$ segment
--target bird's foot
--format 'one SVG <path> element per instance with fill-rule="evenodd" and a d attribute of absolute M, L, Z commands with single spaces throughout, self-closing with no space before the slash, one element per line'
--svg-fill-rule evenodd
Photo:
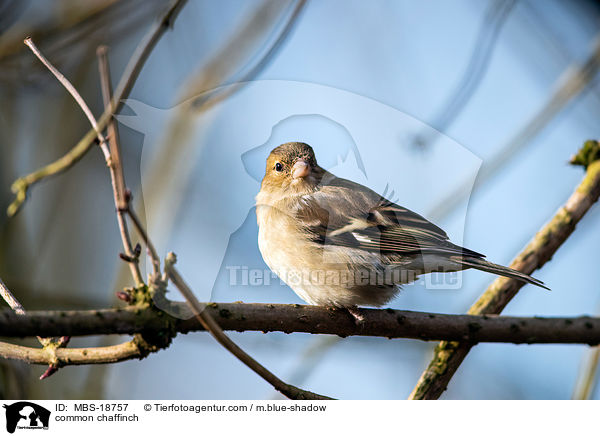
<path fill-rule="evenodd" d="M 347 310 L 353 318 L 356 325 L 358 326 L 362 326 L 364 322 L 364 316 L 361 312 L 360 309 L 356 306 L 351 306 L 353 307 L 348 307 L 346 308 Z"/>

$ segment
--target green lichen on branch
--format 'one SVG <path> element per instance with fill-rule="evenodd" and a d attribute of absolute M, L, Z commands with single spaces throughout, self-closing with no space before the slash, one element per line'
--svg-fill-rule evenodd
<path fill-rule="evenodd" d="M 144 307 L 147 306 L 152 305 L 153 301 L 153 288 L 147 286 L 147 285 L 143 284 L 135 288 L 129 288 L 131 293 L 132 300 L 132 304 L 138 306 Z"/>
<path fill-rule="evenodd" d="M 138 287 L 136 290 L 134 299 L 138 314 L 142 315 L 145 309 L 149 309 L 156 317 L 160 322 L 159 328 L 142 332 L 134 335 L 133 341 L 140 352 L 140 359 L 145 357 L 150 354 L 169 347 L 177 333 L 177 319 L 171 316 L 155 305 L 153 298 L 166 295 L 166 284 L 162 283 L 155 283 L 149 287 L 145 285 Z M 146 318 L 138 320 L 144 325 L 146 322 Z"/>
<path fill-rule="evenodd" d="M 596 160 L 600 159 L 600 145 L 598 141 L 594 140 L 589 140 L 584 143 L 582 148 L 570 159 L 570 163 L 574 165 L 580 165 L 587 169 L 590 164 Z"/>
<path fill-rule="evenodd" d="M 166 289 L 166 284 L 159 279 L 152 279 L 150 287 L 144 284 L 134 288 L 125 288 L 120 294 L 124 295 L 121 299 L 127 301 L 128 305 L 135 311 L 135 325 L 143 330 L 139 333 L 135 333 L 132 343 L 137 350 L 137 355 L 140 359 L 144 358 L 150 354 L 169 347 L 177 333 L 176 322 L 177 324 L 177 318 L 172 317 L 155 305 L 156 299 L 165 299 Z M 159 321 L 158 325 L 154 325 L 152 329 L 146 329 L 144 328 L 148 323 L 149 316 L 153 319 L 153 324 Z"/>
<path fill-rule="evenodd" d="M 165 332 L 159 332 L 155 333 L 143 333 L 134 335 L 132 342 L 135 344 L 139 352 L 139 359 L 142 359 L 146 357 L 150 354 L 167 348 L 172 342 L 173 336 Z"/>

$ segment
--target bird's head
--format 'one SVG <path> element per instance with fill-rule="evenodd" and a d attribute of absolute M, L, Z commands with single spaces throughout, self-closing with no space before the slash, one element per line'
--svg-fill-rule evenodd
<path fill-rule="evenodd" d="M 315 191 L 325 172 L 322 168 L 318 166 L 313 150 L 308 144 L 300 142 L 289 142 L 281 145 L 272 150 L 267 159 L 265 175 L 261 184 L 261 191 L 277 197 L 291 195 L 302 195 Z"/>

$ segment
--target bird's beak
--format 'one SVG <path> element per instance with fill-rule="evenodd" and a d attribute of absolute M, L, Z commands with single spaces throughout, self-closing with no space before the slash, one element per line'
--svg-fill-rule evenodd
<path fill-rule="evenodd" d="M 303 178 L 307 177 L 310 173 L 310 166 L 305 160 L 299 159 L 301 160 L 296 161 L 292 168 L 292 176 L 294 179 Z"/>

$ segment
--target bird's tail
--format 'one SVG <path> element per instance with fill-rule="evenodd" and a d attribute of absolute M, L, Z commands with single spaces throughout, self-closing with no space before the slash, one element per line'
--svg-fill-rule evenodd
<path fill-rule="evenodd" d="M 472 257 L 457 257 L 453 256 L 452 260 L 456 261 L 467 268 L 473 268 L 506 277 L 511 278 L 525 282 L 550 290 L 543 282 L 526 274 L 513 269 L 478 258 Z"/>

